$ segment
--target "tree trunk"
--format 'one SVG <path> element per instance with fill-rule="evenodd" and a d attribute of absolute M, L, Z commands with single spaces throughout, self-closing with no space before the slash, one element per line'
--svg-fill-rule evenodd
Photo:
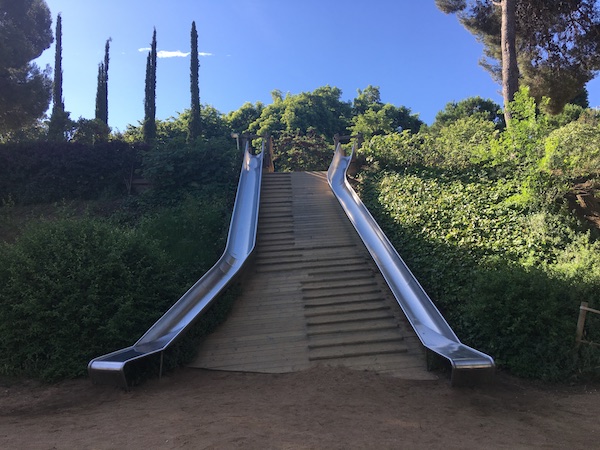
<path fill-rule="evenodd" d="M 514 95 L 518 89 L 518 77 L 519 79 L 516 50 L 516 0 L 502 0 L 501 4 L 502 12 L 501 37 L 502 57 L 502 86 L 504 105 L 504 113 L 507 126 L 510 126 L 511 115 L 508 107 L 510 102 L 514 100 Z"/>

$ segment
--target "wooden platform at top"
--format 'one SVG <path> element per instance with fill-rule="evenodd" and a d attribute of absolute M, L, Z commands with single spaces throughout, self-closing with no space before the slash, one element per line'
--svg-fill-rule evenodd
<path fill-rule="evenodd" d="M 424 350 L 356 232 L 328 186 L 325 173 L 318 172 L 263 174 L 256 254 L 254 261 L 245 273 L 241 297 L 237 299 L 226 322 L 204 340 L 192 367 L 219 370 L 273 373 L 282 373 L 305 370 L 317 365 L 339 365 L 359 370 L 370 370 L 406 379 L 434 379 L 433 375 L 426 370 Z"/>

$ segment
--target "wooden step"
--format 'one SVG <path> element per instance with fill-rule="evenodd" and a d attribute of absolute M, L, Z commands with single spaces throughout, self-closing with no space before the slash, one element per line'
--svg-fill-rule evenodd
<path fill-rule="evenodd" d="M 432 376 L 425 371 L 425 360 L 415 334 L 406 331 L 396 304 L 363 244 L 332 193 L 323 172 L 263 174 L 257 243 L 254 257 L 244 276 L 242 295 L 237 299 L 227 320 L 212 334 L 205 339 L 192 366 L 206 369 L 282 373 L 307 369 L 316 365 L 341 365 L 358 370 L 375 370 L 386 375 L 428 380 Z"/>

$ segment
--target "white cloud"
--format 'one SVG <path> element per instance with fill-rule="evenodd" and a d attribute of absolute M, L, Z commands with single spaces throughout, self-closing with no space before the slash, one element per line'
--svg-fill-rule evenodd
<path fill-rule="evenodd" d="M 157 57 L 160 58 L 184 57 L 190 56 L 190 52 L 185 53 L 178 50 L 176 51 L 168 51 L 162 50 L 157 52 Z"/>
<path fill-rule="evenodd" d="M 179 50 L 173 51 L 161 50 L 157 52 L 157 57 L 159 58 L 188 57 L 190 54 L 190 52 L 183 52 Z M 213 56 L 213 53 L 207 52 L 198 52 L 199 56 L 206 57 Z M 139 48 L 138 51 L 141 52 L 147 52 L 151 51 L 151 48 Z"/>

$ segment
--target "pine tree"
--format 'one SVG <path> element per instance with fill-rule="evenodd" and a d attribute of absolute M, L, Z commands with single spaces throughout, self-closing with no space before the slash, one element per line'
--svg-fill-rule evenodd
<path fill-rule="evenodd" d="M 147 58 L 146 73 L 144 106 L 145 116 L 143 126 L 143 138 L 145 143 L 151 143 L 156 137 L 156 77 L 157 55 L 156 33 L 156 29 L 154 29 L 150 51 Z"/>
<path fill-rule="evenodd" d="M 434 0 L 438 8 L 447 13 L 456 13 L 460 21 L 484 46 L 484 58 L 481 63 L 503 87 L 509 95 L 504 97 L 510 100 L 519 83 L 528 86 L 533 97 L 540 101 L 544 96 L 549 98 L 548 112 L 559 113 L 564 105 L 580 95 L 587 82 L 594 78 L 600 69 L 600 10 L 597 0 L 574 0 L 564 1 L 552 0 Z"/>
<path fill-rule="evenodd" d="M 46 1 L 20 0 L 18 1 L 0 1 L 0 82 L 0 136 L 34 124 L 38 118 L 42 117 L 50 105 L 52 93 L 52 78 L 34 62 L 53 42 L 52 29 L 52 18 Z"/>
<path fill-rule="evenodd" d="M 191 37 L 191 55 L 190 76 L 191 98 L 191 115 L 188 127 L 188 142 L 192 142 L 201 135 L 200 95 L 199 97 L 199 64 L 198 41 L 198 35 L 195 22 L 192 22 Z"/>
<path fill-rule="evenodd" d="M 56 30 L 55 64 L 54 69 L 53 96 L 53 104 L 52 111 L 49 123 L 48 138 L 54 141 L 64 141 L 66 138 L 66 132 L 69 125 L 69 113 L 65 112 L 62 84 L 63 84 L 62 59 L 62 19 L 60 13 L 57 17 Z"/>
<path fill-rule="evenodd" d="M 96 113 L 95 115 L 96 119 L 102 122 L 106 125 L 108 125 L 108 79 L 109 57 L 109 53 L 111 38 L 106 41 L 105 48 L 105 54 L 104 61 L 99 64 L 98 75 L 98 80 L 96 100 Z"/>

